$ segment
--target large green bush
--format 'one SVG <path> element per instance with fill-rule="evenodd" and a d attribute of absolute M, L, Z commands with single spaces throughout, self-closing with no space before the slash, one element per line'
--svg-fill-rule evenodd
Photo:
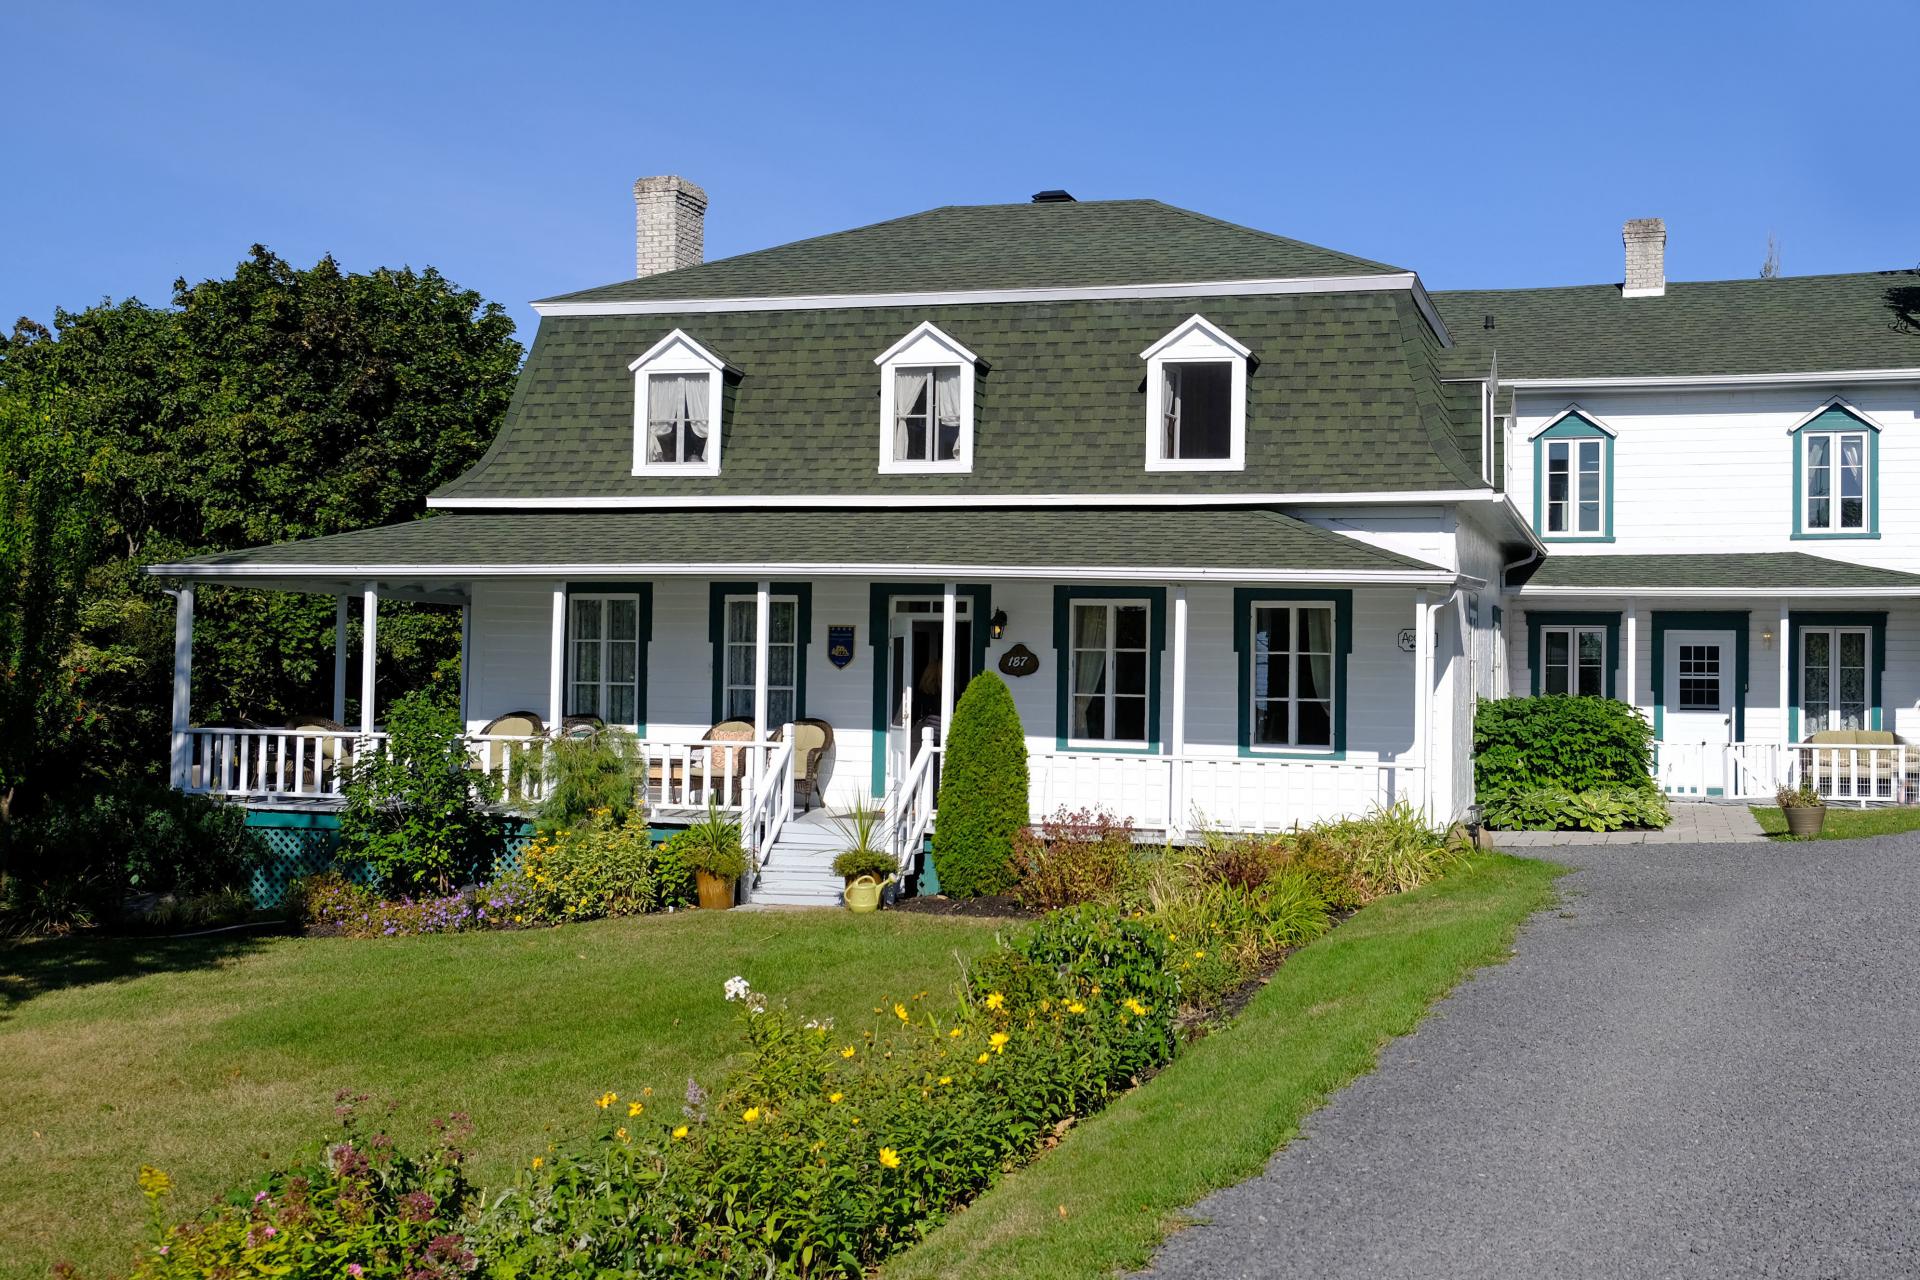
<path fill-rule="evenodd" d="M 1635 709 L 1617 700 L 1593 697 L 1542 696 L 1480 701 L 1476 715 L 1474 736 L 1476 794 L 1483 805 L 1503 793 L 1551 787 L 1577 792 L 1601 788 L 1654 789 L 1652 727 Z"/>
<path fill-rule="evenodd" d="M 397 698 L 386 715 L 387 739 L 382 749 L 362 748 L 346 770 L 345 802 L 340 821 L 340 848 L 343 859 L 365 863 L 374 870 L 389 893 L 447 892 L 457 880 L 487 878 L 504 841 L 503 822 L 488 809 L 500 796 L 499 782 L 472 766 L 457 706 L 424 690 Z"/>
<path fill-rule="evenodd" d="M 1024 731 L 1009 689 L 998 675 L 988 671 L 973 678 L 955 708 L 944 751 L 933 842 L 934 857 L 943 891 L 955 897 L 1003 894 L 1015 884 L 1014 839 L 1028 824 L 1029 774 Z"/>
<path fill-rule="evenodd" d="M 542 745 L 542 762 L 547 790 L 535 814 L 535 827 L 541 833 L 550 834 L 581 825 L 596 815 L 609 826 L 621 826 L 639 805 L 638 785 L 645 768 L 637 737 L 630 731 L 609 727 L 582 737 L 565 737 Z"/>

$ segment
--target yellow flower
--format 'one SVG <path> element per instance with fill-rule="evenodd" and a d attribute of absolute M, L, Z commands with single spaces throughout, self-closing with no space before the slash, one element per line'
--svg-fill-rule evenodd
<path fill-rule="evenodd" d="M 909 1014 L 904 1004 L 896 1002 L 893 1008 L 894 1015 L 904 1022 L 909 1020 Z"/>
<path fill-rule="evenodd" d="M 952 1084 L 952 1076 L 943 1076 L 939 1078 L 938 1083 L 943 1086 Z"/>
<path fill-rule="evenodd" d="M 962 1036 L 963 1032 L 961 1028 L 956 1027 L 950 1030 L 949 1035 L 952 1038 L 958 1038 Z"/>
<path fill-rule="evenodd" d="M 170 1176 L 160 1169 L 146 1165 L 141 1165 L 138 1175 L 138 1184 L 143 1194 L 150 1200 L 156 1201 L 161 1197 L 170 1193 L 172 1185 Z"/>
<path fill-rule="evenodd" d="M 1003 1008 L 1005 1004 L 1004 994 L 997 992 L 991 992 L 985 998 L 986 1007 L 990 1010 L 998 1010 Z"/>
<path fill-rule="evenodd" d="M 829 1102 L 833 1104 L 838 1104 L 844 1099 L 844 1093 L 836 1091 L 828 1095 Z"/>
<path fill-rule="evenodd" d="M 983 1052 L 978 1055 L 976 1062 L 982 1064 L 983 1064 L 989 1061 L 990 1056 L 987 1052 Z"/>
<path fill-rule="evenodd" d="M 1124 1006 L 1136 1016 L 1145 1016 L 1149 1010 L 1146 1006 L 1137 999 L 1131 997 L 1123 1002 Z"/>
<path fill-rule="evenodd" d="M 840 1056 L 844 1059 L 850 1059 L 854 1057 L 857 1051 L 854 1046 L 850 1045 L 843 1048 Z"/>
<path fill-rule="evenodd" d="M 1008 1034 L 1001 1032 L 995 1032 L 989 1038 L 989 1043 L 995 1053 L 1003 1052 L 1009 1039 Z"/>
<path fill-rule="evenodd" d="M 897 1153 L 893 1148 L 884 1147 L 879 1150 L 879 1162 L 888 1169 L 894 1169 L 899 1167 L 901 1162 Z"/>
<path fill-rule="evenodd" d="M 1196 959 L 1206 958 L 1207 952 L 1203 949 L 1193 951 L 1193 957 Z"/>
<path fill-rule="evenodd" d="M 597 1105 L 603 1110 L 609 1107 L 613 1102 L 617 1100 L 618 1095 L 612 1091 L 608 1091 L 597 1099 Z"/>
<path fill-rule="evenodd" d="M 536 1170 L 542 1167 L 545 1161 L 542 1157 L 534 1157 L 531 1162 L 531 1167 Z"/>
<path fill-rule="evenodd" d="M 642 1093 L 642 1097 L 651 1097 L 654 1091 L 652 1087 L 648 1086 L 643 1088 Z"/>
<path fill-rule="evenodd" d="M 1075 1014 L 1081 1014 L 1086 1011 L 1086 1007 L 1082 1002 L 1075 1001 L 1068 1004 L 1068 1011 Z"/>
<path fill-rule="evenodd" d="M 629 1135 L 628 1130 L 624 1127 L 618 1127 L 615 1132 L 615 1136 L 624 1143 L 629 1141 Z"/>
<path fill-rule="evenodd" d="M 638 1101 L 630 1101 L 627 1115 L 631 1118 L 639 1116 L 644 1112 L 644 1105 Z"/>
<path fill-rule="evenodd" d="M 742 1119 L 744 1123 L 750 1124 L 754 1123 L 760 1118 L 761 1112 L 758 1107 L 749 1107 L 742 1114 Z"/>
<path fill-rule="evenodd" d="M 676 1141 L 688 1137 L 689 1129 L 688 1125 L 683 1124 L 676 1127 L 672 1132 L 672 1136 Z"/>

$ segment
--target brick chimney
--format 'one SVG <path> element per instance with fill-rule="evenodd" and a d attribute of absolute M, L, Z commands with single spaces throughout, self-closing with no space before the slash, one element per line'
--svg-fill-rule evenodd
<path fill-rule="evenodd" d="M 636 211 L 636 277 L 644 277 L 702 263 L 704 250 L 704 215 L 709 199 L 702 188 L 678 176 L 667 175 L 641 178 L 633 186 Z"/>
<path fill-rule="evenodd" d="M 1655 297 L 1665 295 L 1664 255 L 1666 232 L 1663 219 L 1655 217 L 1629 220 L 1623 225 L 1623 240 L 1625 248 L 1625 272 L 1622 297 Z"/>

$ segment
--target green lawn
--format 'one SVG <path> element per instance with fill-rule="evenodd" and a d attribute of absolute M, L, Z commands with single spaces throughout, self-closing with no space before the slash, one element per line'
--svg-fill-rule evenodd
<path fill-rule="evenodd" d="M 685 913 L 548 930 L 365 942 L 312 939 L 158 942 L 75 940 L 0 945 L 0 1277 L 40 1280 L 54 1261 L 70 1257 L 93 1275 L 124 1268 L 144 1225 L 134 1174 L 143 1160 L 172 1172 L 186 1207 L 217 1197 L 251 1174 L 309 1149 L 329 1132 L 333 1091 L 348 1087 L 399 1103 L 399 1130 L 411 1143 L 428 1119 L 458 1109 L 474 1117 L 478 1180 L 496 1183 L 555 1134 L 589 1125 L 592 1097 L 609 1088 L 629 1095 L 648 1085 L 676 1099 L 690 1073 L 708 1077 L 735 1050 L 733 1008 L 722 1001 L 722 982 L 735 973 L 799 1008 L 845 1018 L 867 1011 L 877 990 L 950 989 L 960 973 L 956 956 L 988 945 L 995 923 L 910 915 L 739 911 Z"/>
<path fill-rule="evenodd" d="M 1920 807 L 1895 807 L 1855 809 L 1829 805 L 1820 839 L 1829 840 L 1850 839 L 1902 833 L 1920 830 Z M 1770 836 L 1788 840 L 1785 817 L 1778 807 L 1753 806 L 1752 811 L 1763 830 Z"/>
<path fill-rule="evenodd" d="M 1101 1280 L 1144 1263 L 1184 1211 L 1208 1192 L 1255 1175 L 1328 1095 L 1371 1067 L 1384 1043 L 1413 1029 L 1428 1007 L 1475 967 L 1503 960 L 1519 923 L 1551 901 L 1560 867 L 1498 855 L 1485 855 L 1433 886 L 1377 904 L 1290 958 L 1236 1022 L 1194 1046 L 1161 1075 L 1070 1132 L 1059 1147 L 1009 1178 L 885 1269 L 884 1280 L 999 1280 L 1006 1277 Z"/>

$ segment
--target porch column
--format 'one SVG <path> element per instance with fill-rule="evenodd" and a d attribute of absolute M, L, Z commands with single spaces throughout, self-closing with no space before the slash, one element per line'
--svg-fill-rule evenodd
<path fill-rule="evenodd" d="M 1626 689 L 1625 700 L 1630 708 L 1637 708 L 1637 600 L 1629 599 L 1626 603 L 1626 610 L 1624 636 Z"/>
<path fill-rule="evenodd" d="M 1791 694 L 1793 675 L 1790 666 L 1790 604 L 1785 598 L 1779 602 L 1776 634 L 1779 680 L 1779 738 L 1783 748 L 1791 745 L 1793 740 L 1789 724 L 1789 713 L 1792 702 Z M 1786 759 L 1783 751 L 1778 783 L 1786 783 Z"/>
<path fill-rule="evenodd" d="M 176 614 L 174 640 L 175 651 L 172 689 L 170 783 L 175 789 L 184 789 L 191 781 L 191 740 L 188 732 L 191 722 L 190 704 L 194 607 L 194 589 L 183 585 L 176 593 Z"/>
<path fill-rule="evenodd" d="M 377 641 L 377 593 L 370 583 L 363 593 L 363 648 L 361 670 L 361 703 L 360 707 L 361 731 L 362 735 L 370 735 L 375 730 L 375 684 Z"/>
<path fill-rule="evenodd" d="M 547 726 L 550 733 L 558 733 L 564 719 L 565 640 L 566 632 L 567 592 L 563 582 L 553 587 L 551 607 L 548 701 L 549 711 Z"/>
<path fill-rule="evenodd" d="M 1423 816 L 1431 812 L 1431 764 L 1430 735 L 1431 687 L 1430 670 L 1433 645 L 1433 622 L 1426 591 L 1416 591 L 1414 595 L 1415 622 L 1414 685 L 1414 734 L 1412 757 L 1420 773 L 1420 780 L 1416 795 L 1417 805 Z"/>
<path fill-rule="evenodd" d="M 955 657 L 957 584 L 948 581 L 943 587 L 941 700 L 940 705 L 940 746 L 946 746 L 955 700 Z M 985 620 L 976 618 L 972 621 L 975 626 L 987 625 Z"/>
<path fill-rule="evenodd" d="M 339 594 L 336 599 L 332 701 L 330 717 L 335 723 L 344 724 L 346 701 L 348 657 L 348 627 L 350 616 L 349 596 Z"/>
<path fill-rule="evenodd" d="M 756 584 L 755 662 L 753 716 L 755 741 L 765 741 L 768 735 L 771 607 L 770 582 L 762 580 Z"/>
<path fill-rule="evenodd" d="M 459 710 L 463 733 L 469 717 L 470 687 L 472 604 L 468 603 L 461 605 L 460 642 Z"/>
<path fill-rule="evenodd" d="M 1183 759 L 1186 753 L 1188 603 L 1187 592 L 1182 584 L 1173 587 L 1172 612 L 1172 692 L 1171 761 L 1169 787 L 1169 838 L 1183 831 L 1187 807 L 1185 796 L 1186 768 Z"/>

